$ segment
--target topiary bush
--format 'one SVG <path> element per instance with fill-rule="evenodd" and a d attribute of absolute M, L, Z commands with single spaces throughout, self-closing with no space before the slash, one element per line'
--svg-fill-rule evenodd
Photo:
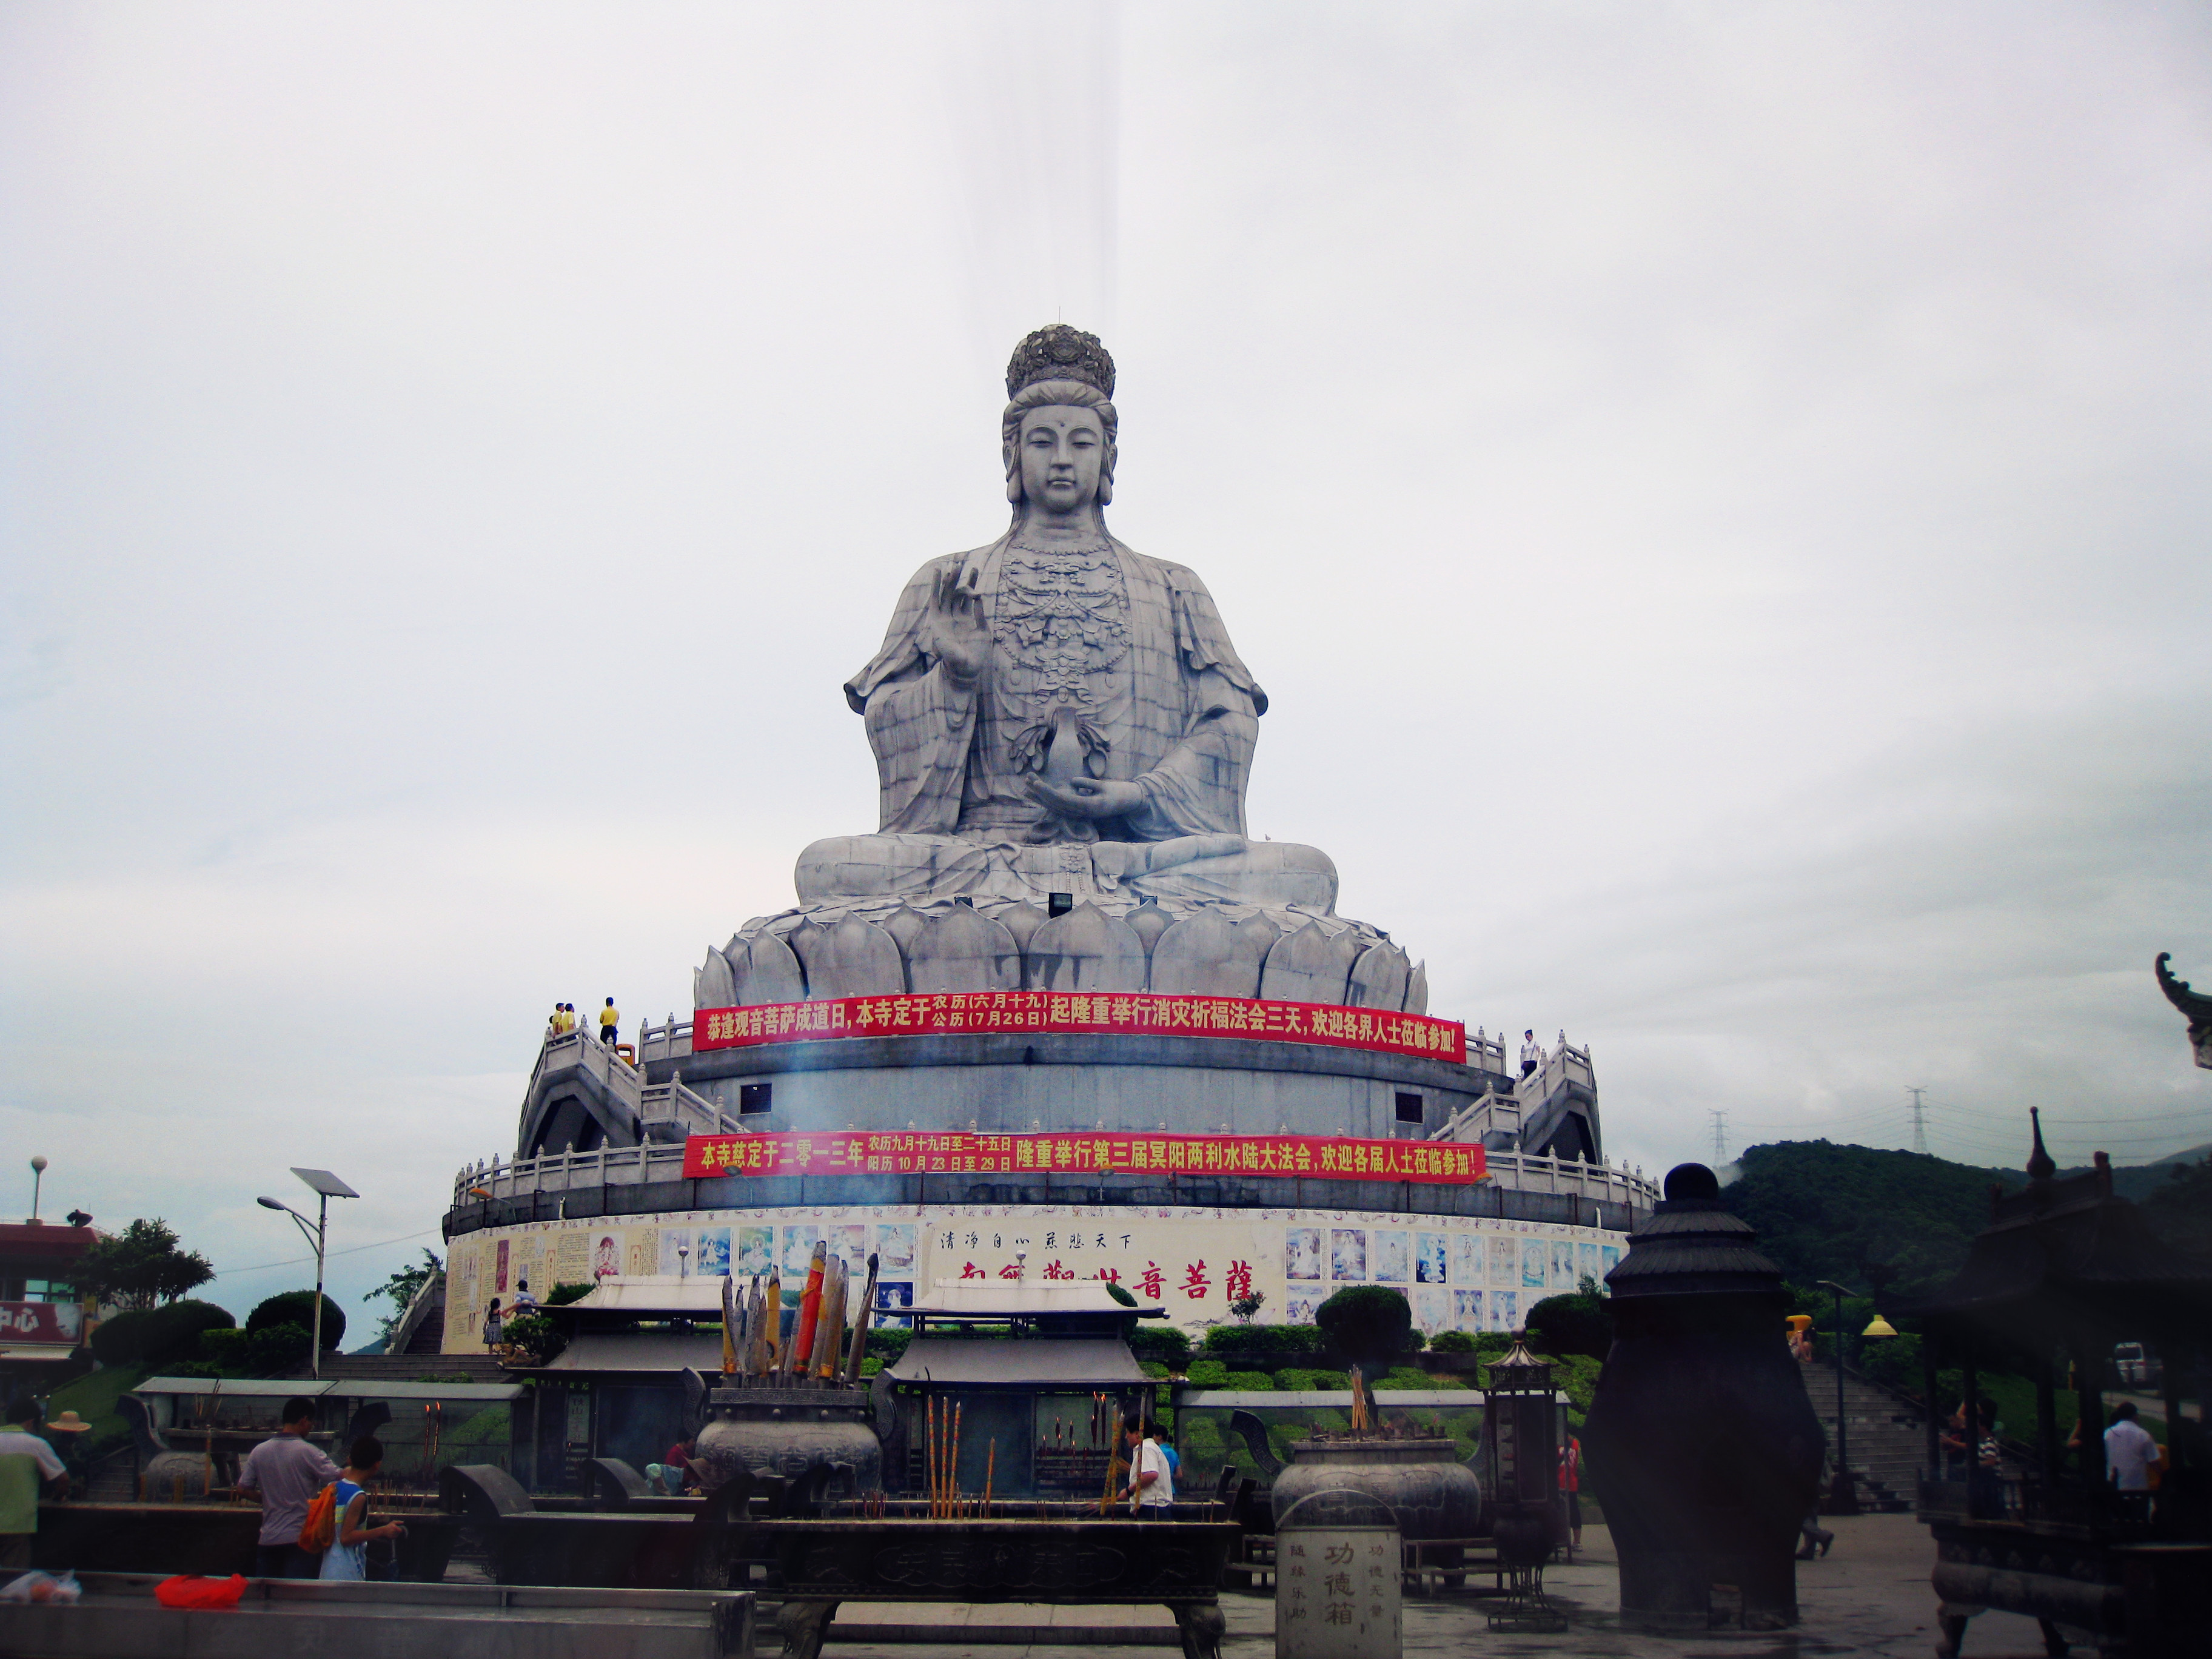
<path fill-rule="evenodd" d="M 1452 1330 L 1441 1333 L 1429 1343 L 1431 1351 L 1440 1353 L 1473 1353 L 1478 1352 L 1478 1343 L 1474 1334 L 1463 1331 Z"/>
<path fill-rule="evenodd" d="M 1402 1291 L 1380 1285 L 1348 1286 L 1330 1297 L 1316 1312 L 1316 1322 L 1339 1355 L 1370 1371 L 1385 1369 L 1392 1359 L 1407 1351 L 1412 1323 L 1411 1309 Z"/>
<path fill-rule="evenodd" d="M 202 1331 L 198 1340 L 198 1363 L 216 1366 L 218 1373 L 243 1374 L 249 1367 L 249 1350 L 255 1334 L 234 1327 Z"/>
<path fill-rule="evenodd" d="M 138 1364 L 143 1352 L 145 1338 L 155 1317 L 153 1310 L 127 1310 L 98 1322 L 88 1341 L 94 1357 L 105 1366 L 119 1367 Z"/>
<path fill-rule="evenodd" d="M 1274 1377 L 1267 1372 L 1253 1370 L 1233 1370 L 1227 1373 L 1224 1384 L 1227 1389 L 1242 1391 L 1275 1391 L 1277 1385 Z"/>
<path fill-rule="evenodd" d="M 1168 1367 L 1170 1371 L 1179 1371 L 1188 1364 L 1192 1349 L 1188 1334 L 1171 1326 L 1140 1326 L 1131 1333 L 1127 1342 L 1133 1353 L 1139 1361 L 1153 1361 Z"/>
<path fill-rule="evenodd" d="M 1590 1288 L 1540 1300 L 1526 1315 L 1526 1328 L 1531 1346 L 1538 1351 L 1556 1357 L 1580 1355 L 1602 1360 L 1609 1352 L 1613 1334 L 1613 1322 L 1606 1297 Z"/>
<path fill-rule="evenodd" d="M 1256 1324 L 1214 1327 L 1207 1330 L 1203 1344 L 1209 1352 L 1228 1355 L 1274 1352 L 1316 1352 L 1322 1346 L 1323 1337 L 1312 1325 Z"/>
<path fill-rule="evenodd" d="M 315 1294 L 311 1289 L 278 1293 L 265 1299 L 250 1312 L 245 1328 L 252 1333 L 287 1325 L 296 1325 L 305 1332 L 312 1329 Z M 339 1348 L 346 1327 L 345 1315 L 326 1294 L 323 1298 L 321 1339 L 325 1352 Z"/>
<path fill-rule="evenodd" d="M 237 1322 L 227 1310 L 204 1301 L 185 1299 L 150 1310 L 145 1316 L 140 1357 L 144 1363 L 158 1365 L 173 1359 L 187 1358 L 198 1352 L 201 1336 L 208 1331 L 234 1328 Z"/>
<path fill-rule="evenodd" d="M 564 1282 L 556 1284 L 544 1299 L 544 1305 L 550 1307 L 565 1305 L 575 1302 L 589 1293 L 595 1286 L 591 1283 Z"/>
<path fill-rule="evenodd" d="M 1349 1387 L 1348 1375 L 1345 1371 L 1297 1368 L 1285 1370 L 1275 1374 L 1275 1385 L 1279 1389 L 1294 1391 L 1347 1390 Z"/>
<path fill-rule="evenodd" d="M 244 1368 L 249 1374 L 264 1377 L 277 1377 L 290 1374 L 307 1360 L 313 1340 L 309 1328 L 300 1324 L 283 1323 L 247 1330 Z"/>
<path fill-rule="evenodd" d="M 1196 1388 L 1221 1388 L 1228 1386 L 1229 1369 L 1223 1362 L 1214 1359 L 1199 1359 L 1189 1364 L 1187 1374 L 1188 1382 Z"/>

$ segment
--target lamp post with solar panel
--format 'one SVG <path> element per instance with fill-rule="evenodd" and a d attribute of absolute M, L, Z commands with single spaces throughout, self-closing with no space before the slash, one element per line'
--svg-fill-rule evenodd
<path fill-rule="evenodd" d="M 256 1200 L 261 1206 L 290 1215 L 314 1249 L 317 1269 L 311 1338 L 311 1376 L 319 1380 L 328 1206 L 331 1198 L 357 1198 L 361 1195 L 329 1170 L 294 1168 L 292 1172 L 319 1195 L 319 1217 L 312 1226 L 300 1212 L 273 1197 L 261 1196 Z"/>

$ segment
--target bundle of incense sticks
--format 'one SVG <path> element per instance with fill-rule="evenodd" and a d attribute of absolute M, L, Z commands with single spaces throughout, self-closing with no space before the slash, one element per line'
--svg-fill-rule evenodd
<path fill-rule="evenodd" d="M 744 1317 L 737 1304 L 734 1277 L 725 1277 L 721 1283 L 722 1320 L 721 1370 L 726 1376 L 735 1373 L 739 1370 L 739 1355 L 743 1335 Z"/>
<path fill-rule="evenodd" d="M 811 1354 L 815 1329 L 819 1318 L 821 1296 L 826 1263 L 826 1246 L 817 1241 L 812 1252 L 787 1355 L 780 1374 L 786 1378 L 805 1378 Z"/>
<path fill-rule="evenodd" d="M 867 1274 L 861 1297 L 854 1308 L 853 1322 L 854 1329 L 842 1379 L 847 1386 L 857 1385 L 866 1352 L 878 1274 L 878 1255 L 872 1252 L 867 1258 Z"/>

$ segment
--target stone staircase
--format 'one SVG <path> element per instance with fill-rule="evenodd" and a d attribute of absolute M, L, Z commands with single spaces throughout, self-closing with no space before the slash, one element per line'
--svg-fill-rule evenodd
<path fill-rule="evenodd" d="M 1912 1509 L 1920 1471 L 1925 1464 L 1925 1414 L 1919 1407 L 1845 1370 L 1844 1402 L 1849 1462 L 1863 1508 L 1881 1511 L 1905 1511 Z M 1816 1364 L 1802 1368 L 1809 1398 L 1826 1434 L 1832 1455 L 1837 1439 L 1837 1401 L 1833 1366 Z"/>

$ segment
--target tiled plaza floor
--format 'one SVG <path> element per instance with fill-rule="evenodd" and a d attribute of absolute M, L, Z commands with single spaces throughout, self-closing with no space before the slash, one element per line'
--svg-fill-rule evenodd
<path fill-rule="evenodd" d="M 1591 1527 L 1573 1565 L 1552 1567 L 1546 1586 L 1571 1612 L 1574 1624 L 1561 1636 L 1493 1634 L 1487 1629 L 1485 1601 L 1463 1596 L 1406 1601 L 1406 1651 L 1427 1659 L 1495 1655 L 1495 1659 L 1542 1659 L 1543 1656 L 1598 1655 L 1611 1659 L 1813 1659 L 1824 1656 L 1869 1655 L 1887 1659 L 1933 1659 L 1935 1601 L 1928 1582 L 1934 1554 L 1926 1531 L 1909 1516 L 1878 1515 L 1828 1521 L 1839 1536 L 1827 1559 L 1799 1565 L 1800 1626 L 1790 1632 L 1663 1638 L 1623 1631 L 1619 1625 L 1615 1560 L 1604 1528 Z M 1118 1645 L 1097 1639 L 1097 1626 L 1131 1622 L 1164 1631 L 1173 1626 L 1164 1610 L 978 1607 L 899 1609 L 899 1620 L 945 1625 L 948 1639 L 942 1643 L 880 1644 L 841 1640 L 834 1626 L 823 1659 L 1070 1659 Z M 2041 1637 L 2033 1620 L 1992 1612 L 1973 1620 L 1966 1638 L 1965 1659 L 2045 1659 Z M 1273 1601 L 1267 1597 L 1227 1595 L 1222 1599 L 1230 1632 L 1223 1659 L 1262 1659 L 1273 1651 Z M 964 1641 L 961 1633 L 988 1623 L 1000 1626 L 1085 1625 L 1091 1641 L 1026 1644 Z M 1161 1649 L 1131 1645 L 1121 1649 L 1126 1659 L 1160 1659 Z M 854 1620 L 889 1621 L 886 1609 L 854 1607 Z M 763 1659 L 773 1659 L 773 1624 L 763 1630 Z"/>

